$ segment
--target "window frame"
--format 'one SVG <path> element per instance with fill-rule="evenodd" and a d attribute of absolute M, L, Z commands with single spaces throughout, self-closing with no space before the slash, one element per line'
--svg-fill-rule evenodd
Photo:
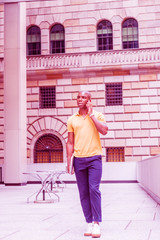
<path fill-rule="evenodd" d="M 122 48 L 125 49 L 130 49 L 139 48 L 139 35 L 138 30 L 139 32 L 138 24 L 137 20 L 133 18 L 128 18 L 124 20 L 122 24 Z M 125 34 L 124 35 L 124 30 L 127 33 Z M 124 38 L 126 38 L 126 41 L 124 41 Z"/>
<path fill-rule="evenodd" d="M 56 54 L 65 53 L 65 30 L 63 25 L 58 23 L 54 25 L 53 25 L 50 30 L 50 53 L 52 54 Z M 53 41 L 52 39 L 53 37 Z"/>
<path fill-rule="evenodd" d="M 35 164 L 40 163 L 62 163 L 63 161 L 63 145 L 59 137 L 51 133 L 48 133 L 44 134 L 38 138 L 34 146 L 34 162 Z M 59 157 L 57 161 L 56 159 L 57 155 Z M 47 159 L 49 161 L 44 161 Z M 38 159 L 39 157 L 39 161 Z M 43 161 L 40 161 L 41 160 Z"/>
<path fill-rule="evenodd" d="M 125 162 L 125 148 L 123 147 L 106 147 L 106 162 Z M 113 161 L 109 161 L 109 157 L 108 154 L 109 156 L 108 150 L 112 150 L 111 151 L 113 150 L 113 152 L 111 152 Z M 114 160 L 117 158 L 116 150 L 117 151 L 119 155 L 118 157 L 118 161 Z M 122 160 L 122 161 L 120 160 L 121 158 Z"/>
<path fill-rule="evenodd" d="M 122 82 L 116 82 L 112 83 L 106 83 L 105 86 L 105 92 L 106 102 L 106 106 L 114 106 L 123 105 L 123 87 Z M 110 94 L 109 92 L 110 90 Z"/>
<path fill-rule="evenodd" d="M 42 109 L 51 109 L 56 108 L 56 86 L 41 86 L 39 89 L 39 108 Z M 45 92 L 46 91 L 48 92 Z"/>
<path fill-rule="evenodd" d="M 40 55 L 41 55 L 41 31 L 39 27 L 35 25 L 30 26 L 27 30 L 26 38 L 27 48 L 27 56 Z M 31 33 L 34 32 L 35 32 L 35 34 Z M 37 41 L 34 41 L 35 38 Z M 39 42 L 38 40 L 36 39 L 39 39 Z M 37 33 L 36 31 L 37 28 Z"/>
<path fill-rule="evenodd" d="M 108 20 L 104 20 L 100 21 L 97 25 L 97 33 L 96 31 L 97 37 L 97 49 L 98 51 L 109 50 L 113 50 L 113 30 L 112 23 Z M 102 33 L 103 34 L 98 34 L 98 30 L 99 32 L 101 29 Z M 105 34 L 103 33 L 106 32 Z M 101 40 L 101 45 L 100 43 Z"/>

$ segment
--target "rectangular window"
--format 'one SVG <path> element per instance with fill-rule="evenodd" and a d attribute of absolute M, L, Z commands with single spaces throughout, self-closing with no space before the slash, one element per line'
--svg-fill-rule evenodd
<path fill-rule="evenodd" d="M 123 101 L 122 100 L 122 83 L 107 83 L 106 86 L 106 106 L 121 105 L 122 105 Z"/>
<path fill-rule="evenodd" d="M 53 87 L 40 87 L 40 108 L 56 108 L 56 90 L 55 86 L 51 86 Z"/>
<path fill-rule="evenodd" d="M 110 147 L 106 148 L 106 161 L 109 162 L 124 162 L 124 147 Z"/>

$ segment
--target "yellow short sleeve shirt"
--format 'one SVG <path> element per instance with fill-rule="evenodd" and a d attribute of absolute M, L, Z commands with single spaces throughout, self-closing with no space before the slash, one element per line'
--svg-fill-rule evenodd
<path fill-rule="evenodd" d="M 68 132 L 73 132 L 74 134 L 74 156 L 77 157 L 88 157 L 96 155 L 102 155 L 102 147 L 101 145 L 99 133 L 96 128 L 91 118 L 87 115 L 85 118 L 77 112 L 69 118 L 67 124 Z M 95 117 L 100 121 L 105 122 L 104 116 L 101 112 L 93 111 Z"/>

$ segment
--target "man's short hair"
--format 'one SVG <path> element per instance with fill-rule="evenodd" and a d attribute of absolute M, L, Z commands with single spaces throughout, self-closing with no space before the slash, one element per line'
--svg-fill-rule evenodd
<path fill-rule="evenodd" d="M 91 93 L 90 92 L 85 90 L 81 90 L 81 91 L 78 92 L 80 93 L 84 93 L 88 95 L 90 100 L 91 98 Z"/>

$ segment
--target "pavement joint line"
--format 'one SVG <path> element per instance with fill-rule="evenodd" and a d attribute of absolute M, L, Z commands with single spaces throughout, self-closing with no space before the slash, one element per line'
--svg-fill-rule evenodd
<path fill-rule="evenodd" d="M 6 235 L 7 236 L 4 236 L 1 238 L 0 239 L 4 239 L 9 237 L 21 231 L 19 230 L 16 231 L 11 233 Z"/>
<path fill-rule="evenodd" d="M 57 240 L 58 239 L 70 231 L 69 229 L 67 230 L 54 239 L 52 240 Z"/>
<path fill-rule="evenodd" d="M 131 219 L 124 229 L 125 231 L 127 229 L 130 224 L 131 224 L 132 220 Z"/>

